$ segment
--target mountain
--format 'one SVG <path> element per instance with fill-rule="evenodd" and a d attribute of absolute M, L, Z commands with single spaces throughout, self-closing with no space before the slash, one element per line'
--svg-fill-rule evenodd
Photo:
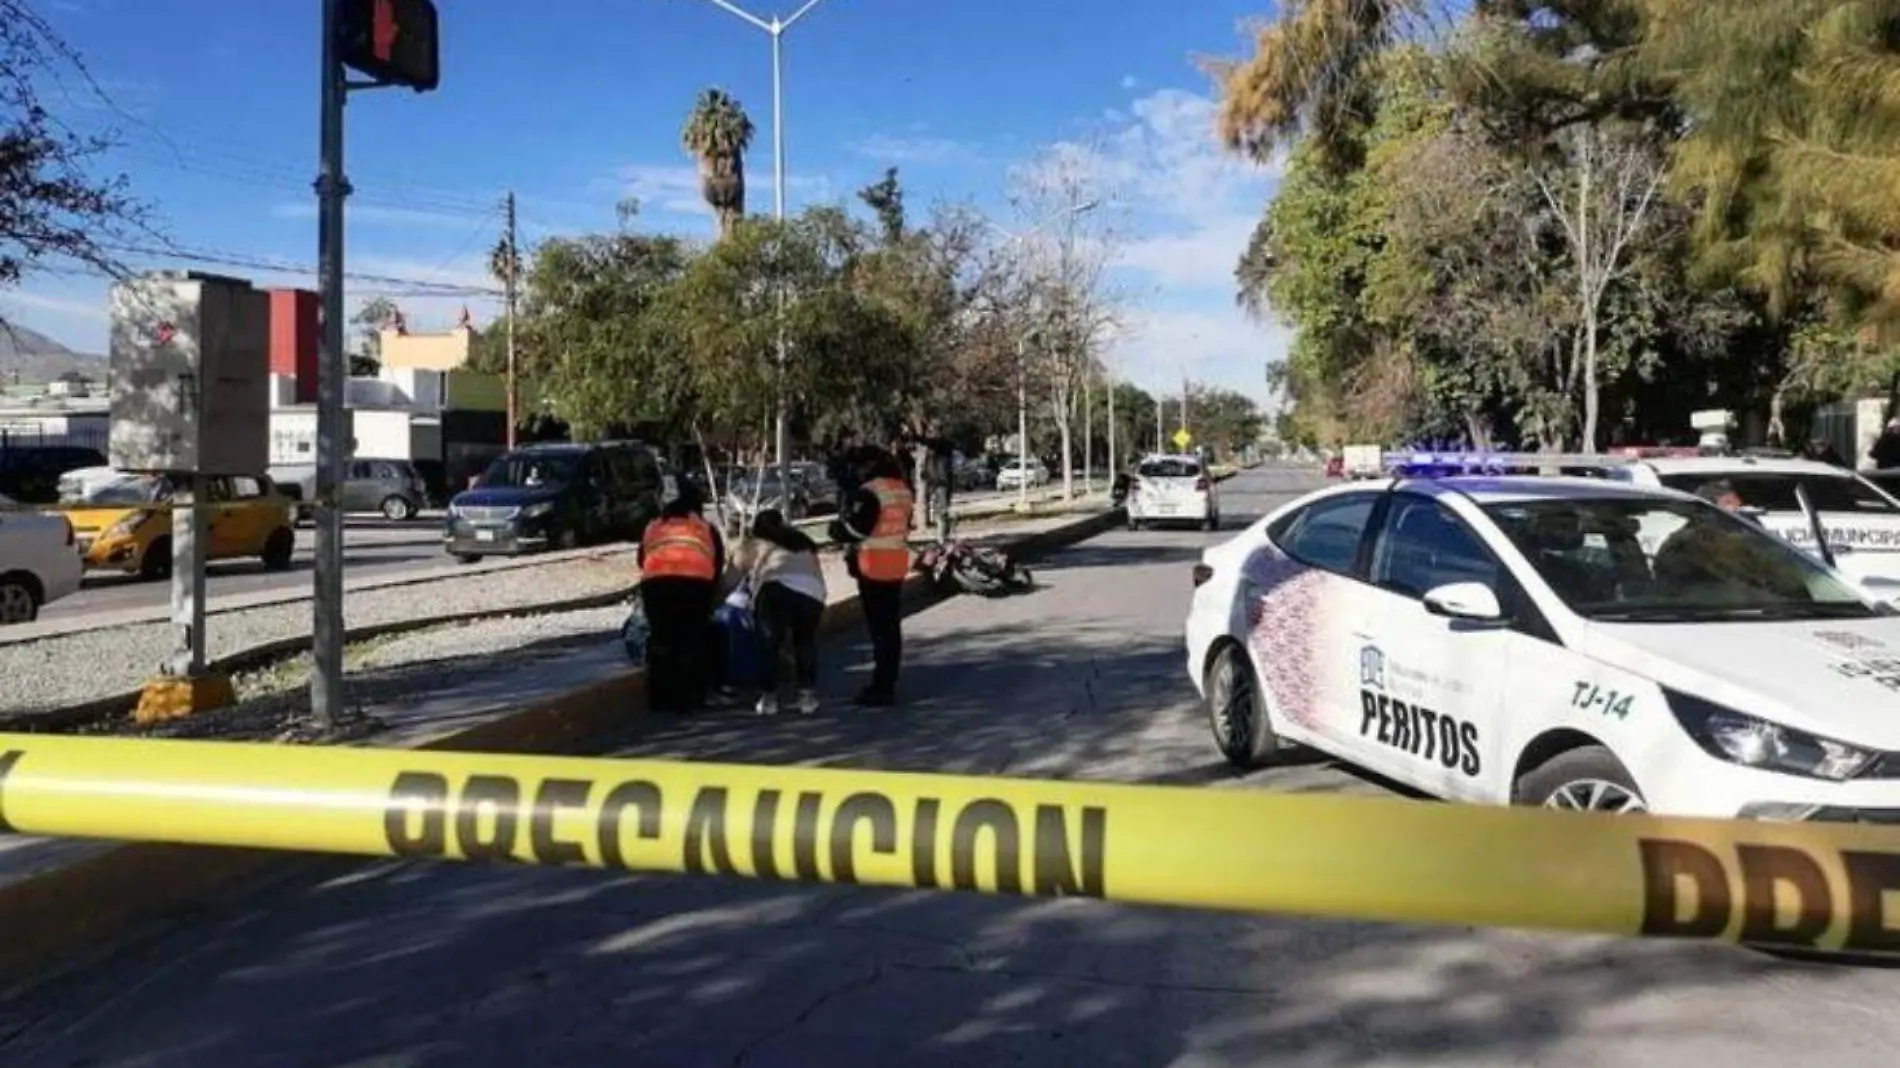
<path fill-rule="evenodd" d="M 28 383 L 50 382 L 69 372 L 77 372 L 104 381 L 109 366 L 104 356 L 76 352 L 50 338 L 17 324 L 0 321 L 0 384 L 9 385 L 17 381 Z"/>

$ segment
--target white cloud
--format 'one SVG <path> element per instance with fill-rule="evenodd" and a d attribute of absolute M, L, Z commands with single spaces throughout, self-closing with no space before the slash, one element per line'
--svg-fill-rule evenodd
<path fill-rule="evenodd" d="M 1113 346 L 1113 356 L 1125 374 L 1151 388 L 1177 389 L 1182 372 L 1265 398 L 1264 364 L 1284 356 L 1290 337 L 1283 331 L 1256 324 L 1235 307 L 1233 270 L 1278 182 L 1280 166 L 1260 167 L 1227 152 L 1215 137 L 1216 102 L 1208 96 L 1166 87 L 1136 98 L 1124 109 L 1105 113 L 1089 136 L 1066 140 L 1046 149 L 1030 167 L 1074 169 L 1105 196 L 1125 225 L 1117 225 L 1116 274 L 1131 292 L 1153 294 L 1168 310 L 1143 310 L 1138 297 L 1127 335 Z"/>
<path fill-rule="evenodd" d="M 1131 74 L 1122 76 L 1120 83 L 1121 87 L 1125 90 L 1132 90 L 1136 88 L 1140 85 L 1140 80 L 1135 76 Z"/>
<path fill-rule="evenodd" d="M 107 314 L 104 298 L 91 295 L 62 295 L 26 290 L 10 290 L 0 293 L 0 305 L 61 317 L 96 322 L 106 322 Z"/>
<path fill-rule="evenodd" d="M 689 164 L 629 164 L 617 171 L 617 184 L 622 195 L 639 199 L 643 213 L 707 216 L 712 212 L 701 197 L 697 168 Z M 749 211 L 770 210 L 773 200 L 773 180 L 769 153 L 752 153 L 747 160 L 747 198 Z M 788 205 L 791 196 L 820 199 L 829 196 L 832 187 L 828 178 L 788 173 L 787 180 Z"/>
<path fill-rule="evenodd" d="M 1293 338 L 1285 328 L 1255 324 L 1236 309 L 1210 304 L 1189 308 L 1134 310 L 1120 336 L 1110 344 L 1107 357 L 1111 370 L 1153 391 L 1178 392 L 1183 373 L 1195 380 L 1231 388 L 1262 400 L 1269 395 L 1264 375 L 1267 364 L 1284 359 Z"/>
<path fill-rule="evenodd" d="M 979 155 L 969 146 L 951 139 L 931 137 L 895 137 L 875 134 L 852 145 L 852 149 L 860 155 L 888 164 L 900 165 L 905 164 L 924 165 L 974 161 Z"/>

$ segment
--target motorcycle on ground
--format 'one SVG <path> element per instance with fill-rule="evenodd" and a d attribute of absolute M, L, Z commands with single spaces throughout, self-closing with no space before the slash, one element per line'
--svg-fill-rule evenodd
<path fill-rule="evenodd" d="M 973 545 L 958 538 L 928 545 L 918 553 L 913 569 L 929 578 L 935 588 L 944 593 L 964 592 L 989 597 L 999 597 L 1035 589 L 1032 573 L 1003 550 Z"/>

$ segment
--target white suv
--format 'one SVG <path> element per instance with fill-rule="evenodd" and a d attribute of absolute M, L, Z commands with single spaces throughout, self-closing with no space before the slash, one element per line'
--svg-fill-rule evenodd
<path fill-rule="evenodd" d="M 71 524 L 63 517 L 26 511 L 6 497 L 0 495 L 0 625 L 31 622 L 36 619 L 41 606 L 78 591 L 83 568 Z"/>

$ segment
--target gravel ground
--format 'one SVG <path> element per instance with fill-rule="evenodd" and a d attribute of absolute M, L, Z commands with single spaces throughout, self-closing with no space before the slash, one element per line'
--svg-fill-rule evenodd
<path fill-rule="evenodd" d="M 534 661 L 615 640 L 629 608 L 618 606 L 558 613 L 505 615 L 473 622 L 443 626 L 351 644 L 345 651 L 346 690 L 353 707 L 334 731 L 322 732 L 309 721 L 308 691 L 311 663 L 307 653 L 233 678 L 239 701 L 229 708 L 151 727 L 140 727 L 125 717 L 93 724 L 84 733 L 244 741 L 339 742 L 365 738 L 386 725 L 363 709 L 367 706 L 385 706 L 441 688 L 445 674 L 463 683 L 515 671 Z"/>
<path fill-rule="evenodd" d="M 75 634 L 0 647 L 0 714 L 29 713 L 74 705 L 134 689 L 153 674 L 172 648 L 172 635 L 169 623 L 146 623 Z M 609 550 L 597 558 L 571 559 L 547 565 L 356 593 L 346 599 L 346 624 L 353 628 L 425 616 L 469 612 L 501 612 L 628 587 L 637 577 L 630 550 Z M 207 623 L 207 655 L 215 659 L 268 641 L 308 636 L 312 611 L 307 601 L 213 614 Z"/>

